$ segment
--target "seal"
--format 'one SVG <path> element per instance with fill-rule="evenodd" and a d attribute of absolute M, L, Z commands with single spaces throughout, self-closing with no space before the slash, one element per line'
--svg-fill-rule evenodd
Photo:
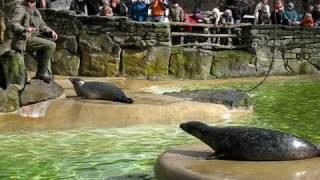
<path fill-rule="evenodd" d="M 201 122 L 195 121 L 192 121 L 180 124 L 180 128 L 201 140 L 215 151 L 213 155 L 207 158 L 210 159 L 223 159 L 257 161 L 274 161 L 295 160 L 315 157 L 320 155 L 320 151 L 317 146 L 307 141 L 295 136 L 286 133 L 260 128 L 235 126 L 225 127 L 219 127 L 209 126 Z"/>
<path fill-rule="evenodd" d="M 132 99 L 127 97 L 123 91 L 119 88 L 111 84 L 103 82 L 86 82 L 83 80 L 79 78 L 69 78 L 70 82 L 73 84 L 76 94 L 87 99 L 108 100 L 125 103 L 132 104 L 133 100 Z"/>

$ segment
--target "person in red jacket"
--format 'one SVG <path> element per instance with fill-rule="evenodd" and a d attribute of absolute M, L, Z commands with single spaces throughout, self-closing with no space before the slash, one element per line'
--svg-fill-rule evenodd
<path fill-rule="evenodd" d="M 310 13 L 306 13 L 306 14 L 301 22 L 301 26 L 309 27 L 313 27 L 314 25 L 314 21 L 311 14 Z"/>

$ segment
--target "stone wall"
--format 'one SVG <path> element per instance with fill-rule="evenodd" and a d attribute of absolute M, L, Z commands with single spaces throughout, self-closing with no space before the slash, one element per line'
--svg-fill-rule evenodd
<path fill-rule="evenodd" d="M 278 26 L 276 33 L 276 39 L 274 35 L 274 30 L 275 26 L 259 26 L 253 26 L 250 32 L 251 34 L 252 46 L 256 54 L 257 59 L 256 61 L 256 65 L 258 73 L 262 74 L 266 72 L 269 68 L 272 59 L 273 49 L 274 44 L 275 46 L 275 52 L 273 68 L 271 72 L 273 74 L 299 74 L 314 73 L 319 72 L 320 68 L 320 49 L 319 51 L 320 43 L 320 28 L 314 28 L 295 26 Z"/>
<path fill-rule="evenodd" d="M 158 79 L 176 78 L 181 79 L 206 79 L 236 77 L 259 76 L 264 75 L 268 70 L 272 59 L 273 35 L 273 26 L 253 26 L 243 29 L 241 34 L 245 36 L 242 42 L 248 46 L 239 50 L 206 50 L 195 48 L 179 48 L 172 46 L 171 39 L 170 24 L 166 23 L 134 22 L 125 17 L 116 17 L 78 16 L 69 11 L 41 10 L 46 22 L 58 32 L 57 50 L 52 61 L 52 69 L 55 74 L 77 76 L 121 76 L 137 78 Z M 313 42 L 320 38 L 317 34 L 320 29 L 314 28 L 288 27 L 279 26 L 277 33 L 279 37 L 276 41 L 276 55 L 271 74 L 277 75 L 282 74 L 295 74 L 314 73 L 319 71 L 320 59 L 319 43 Z M 28 58 L 27 62 L 35 62 Z"/>

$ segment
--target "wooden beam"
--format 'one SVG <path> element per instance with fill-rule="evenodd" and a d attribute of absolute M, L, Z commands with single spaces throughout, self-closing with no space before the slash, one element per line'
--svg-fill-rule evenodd
<path fill-rule="evenodd" d="M 183 44 L 173 45 L 173 47 L 186 47 L 190 46 L 205 47 L 210 47 L 214 49 L 226 49 L 230 50 L 235 49 L 241 49 L 249 47 L 249 45 L 224 45 L 212 43 L 207 43 L 207 42 L 205 43 L 193 43 Z"/>
<path fill-rule="evenodd" d="M 196 24 L 181 22 L 170 22 L 170 25 L 173 26 L 177 26 L 184 27 L 188 26 L 195 27 L 212 28 L 224 28 L 226 29 L 239 28 L 251 26 L 253 25 L 250 23 L 233 24 L 231 25 L 219 25 L 209 24 L 205 24 L 199 23 L 201 24 Z"/>
<path fill-rule="evenodd" d="M 197 33 L 181 32 L 172 32 L 171 35 L 172 37 L 177 36 L 182 36 L 186 37 L 184 36 L 200 37 L 217 38 L 235 38 L 240 37 L 238 38 L 242 37 L 240 35 L 232 34 L 203 34 Z"/>

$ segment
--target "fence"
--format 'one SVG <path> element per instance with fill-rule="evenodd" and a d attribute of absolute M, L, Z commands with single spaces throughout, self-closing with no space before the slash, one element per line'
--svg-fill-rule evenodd
<path fill-rule="evenodd" d="M 172 41 L 172 45 L 178 47 L 196 47 L 206 49 L 240 49 L 245 48 L 249 46 L 246 42 L 247 35 L 246 35 L 248 31 L 246 29 L 251 27 L 253 25 L 249 23 L 236 24 L 230 25 L 224 25 L 202 24 L 195 24 L 179 22 L 170 22 L 171 30 Z"/>

